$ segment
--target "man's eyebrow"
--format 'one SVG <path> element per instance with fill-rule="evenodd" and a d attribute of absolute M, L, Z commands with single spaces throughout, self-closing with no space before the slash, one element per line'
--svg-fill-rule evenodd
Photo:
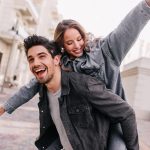
<path fill-rule="evenodd" d="M 42 55 L 43 54 L 47 55 L 47 53 L 43 52 L 41 52 L 36 55 Z"/>
<path fill-rule="evenodd" d="M 41 52 L 36 55 L 44 55 L 42 54 L 47 55 L 48 55 L 48 54 L 44 52 Z M 33 57 L 31 56 L 30 54 L 27 58 L 28 59 Z"/>

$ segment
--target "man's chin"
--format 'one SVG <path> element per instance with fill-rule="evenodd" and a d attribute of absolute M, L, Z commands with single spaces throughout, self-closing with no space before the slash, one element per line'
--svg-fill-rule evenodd
<path fill-rule="evenodd" d="M 46 77 L 40 78 L 39 79 L 36 75 L 36 79 L 37 79 L 39 83 L 43 84 L 47 84 L 52 80 L 53 76 Z"/>
<path fill-rule="evenodd" d="M 45 84 L 49 83 L 49 80 L 41 79 L 37 79 L 40 84 Z"/>
<path fill-rule="evenodd" d="M 43 79 L 41 79 L 37 78 L 38 82 L 42 84 L 45 84 L 47 82 Z"/>
<path fill-rule="evenodd" d="M 41 84 L 45 84 L 45 82 L 40 80 L 41 81 L 37 81 Z"/>

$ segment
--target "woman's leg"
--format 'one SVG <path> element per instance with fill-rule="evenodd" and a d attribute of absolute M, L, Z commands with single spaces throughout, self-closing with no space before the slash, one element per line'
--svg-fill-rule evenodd
<path fill-rule="evenodd" d="M 109 137 L 108 142 L 107 146 L 108 144 L 108 150 L 127 150 L 125 144 L 124 139 L 123 141 L 123 137 L 122 130 L 120 124 L 114 124 L 110 126 Z"/>

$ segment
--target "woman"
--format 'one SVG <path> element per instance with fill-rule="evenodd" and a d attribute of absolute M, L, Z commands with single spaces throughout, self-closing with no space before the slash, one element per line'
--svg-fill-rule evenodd
<path fill-rule="evenodd" d="M 77 22 L 73 20 L 64 20 L 57 25 L 54 36 L 54 40 L 61 46 L 64 52 L 63 52 L 61 64 L 63 69 L 69 71 L 73 71 L 91 75 L 105 82 L 107 88 L 112 90 L 115 93 L 120 96 L 125 100 L 125 96 L 121 81 L 119 68 L 122 61 L 131 47 L 135 41 L 137 37 L 150 18 L 150 0 L 147 0 L 140 3 L 130 12 L 116 29 L 106 37 L 102 39 L 98 38 L 93 40 L 89 40 L 82 26 Z M 9 114 L 18 107 L 30 99 L 37 93 L 39 89 L 39 85 L 36 80 L 32 80 L 28 85 L 21 88 L 19 92 L 12 97 L 5 103 L 4 108 L 1 114 L 6 110 Z M 115 134 L 109 134 L 113 136 L 114 141 L 114 142 L 107 144 L 109 145 L 109 149 L 114 150 L 118 149 L 121 150 L 126 148 L 119 141 L 118 134 L 115 139 Z M 111 126 L 110 131 L 116 130 L 116 127 Z M 110 137 L 110 141 L 113 141 Z M 113 145 L 117 143 L 119 145 Z"/>

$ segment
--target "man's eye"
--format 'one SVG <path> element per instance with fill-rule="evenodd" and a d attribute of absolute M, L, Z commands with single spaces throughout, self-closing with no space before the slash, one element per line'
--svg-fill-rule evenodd
<path fill-rule="evenodd" d="M 32 59 L 28 59 L 28 62 L 31 63 L 35 60 Z"/>
<path fill-rule="evenodd" d="M 45 55 L 41 55 L 38 57 L 42 58 L 45 58 Z"/>

